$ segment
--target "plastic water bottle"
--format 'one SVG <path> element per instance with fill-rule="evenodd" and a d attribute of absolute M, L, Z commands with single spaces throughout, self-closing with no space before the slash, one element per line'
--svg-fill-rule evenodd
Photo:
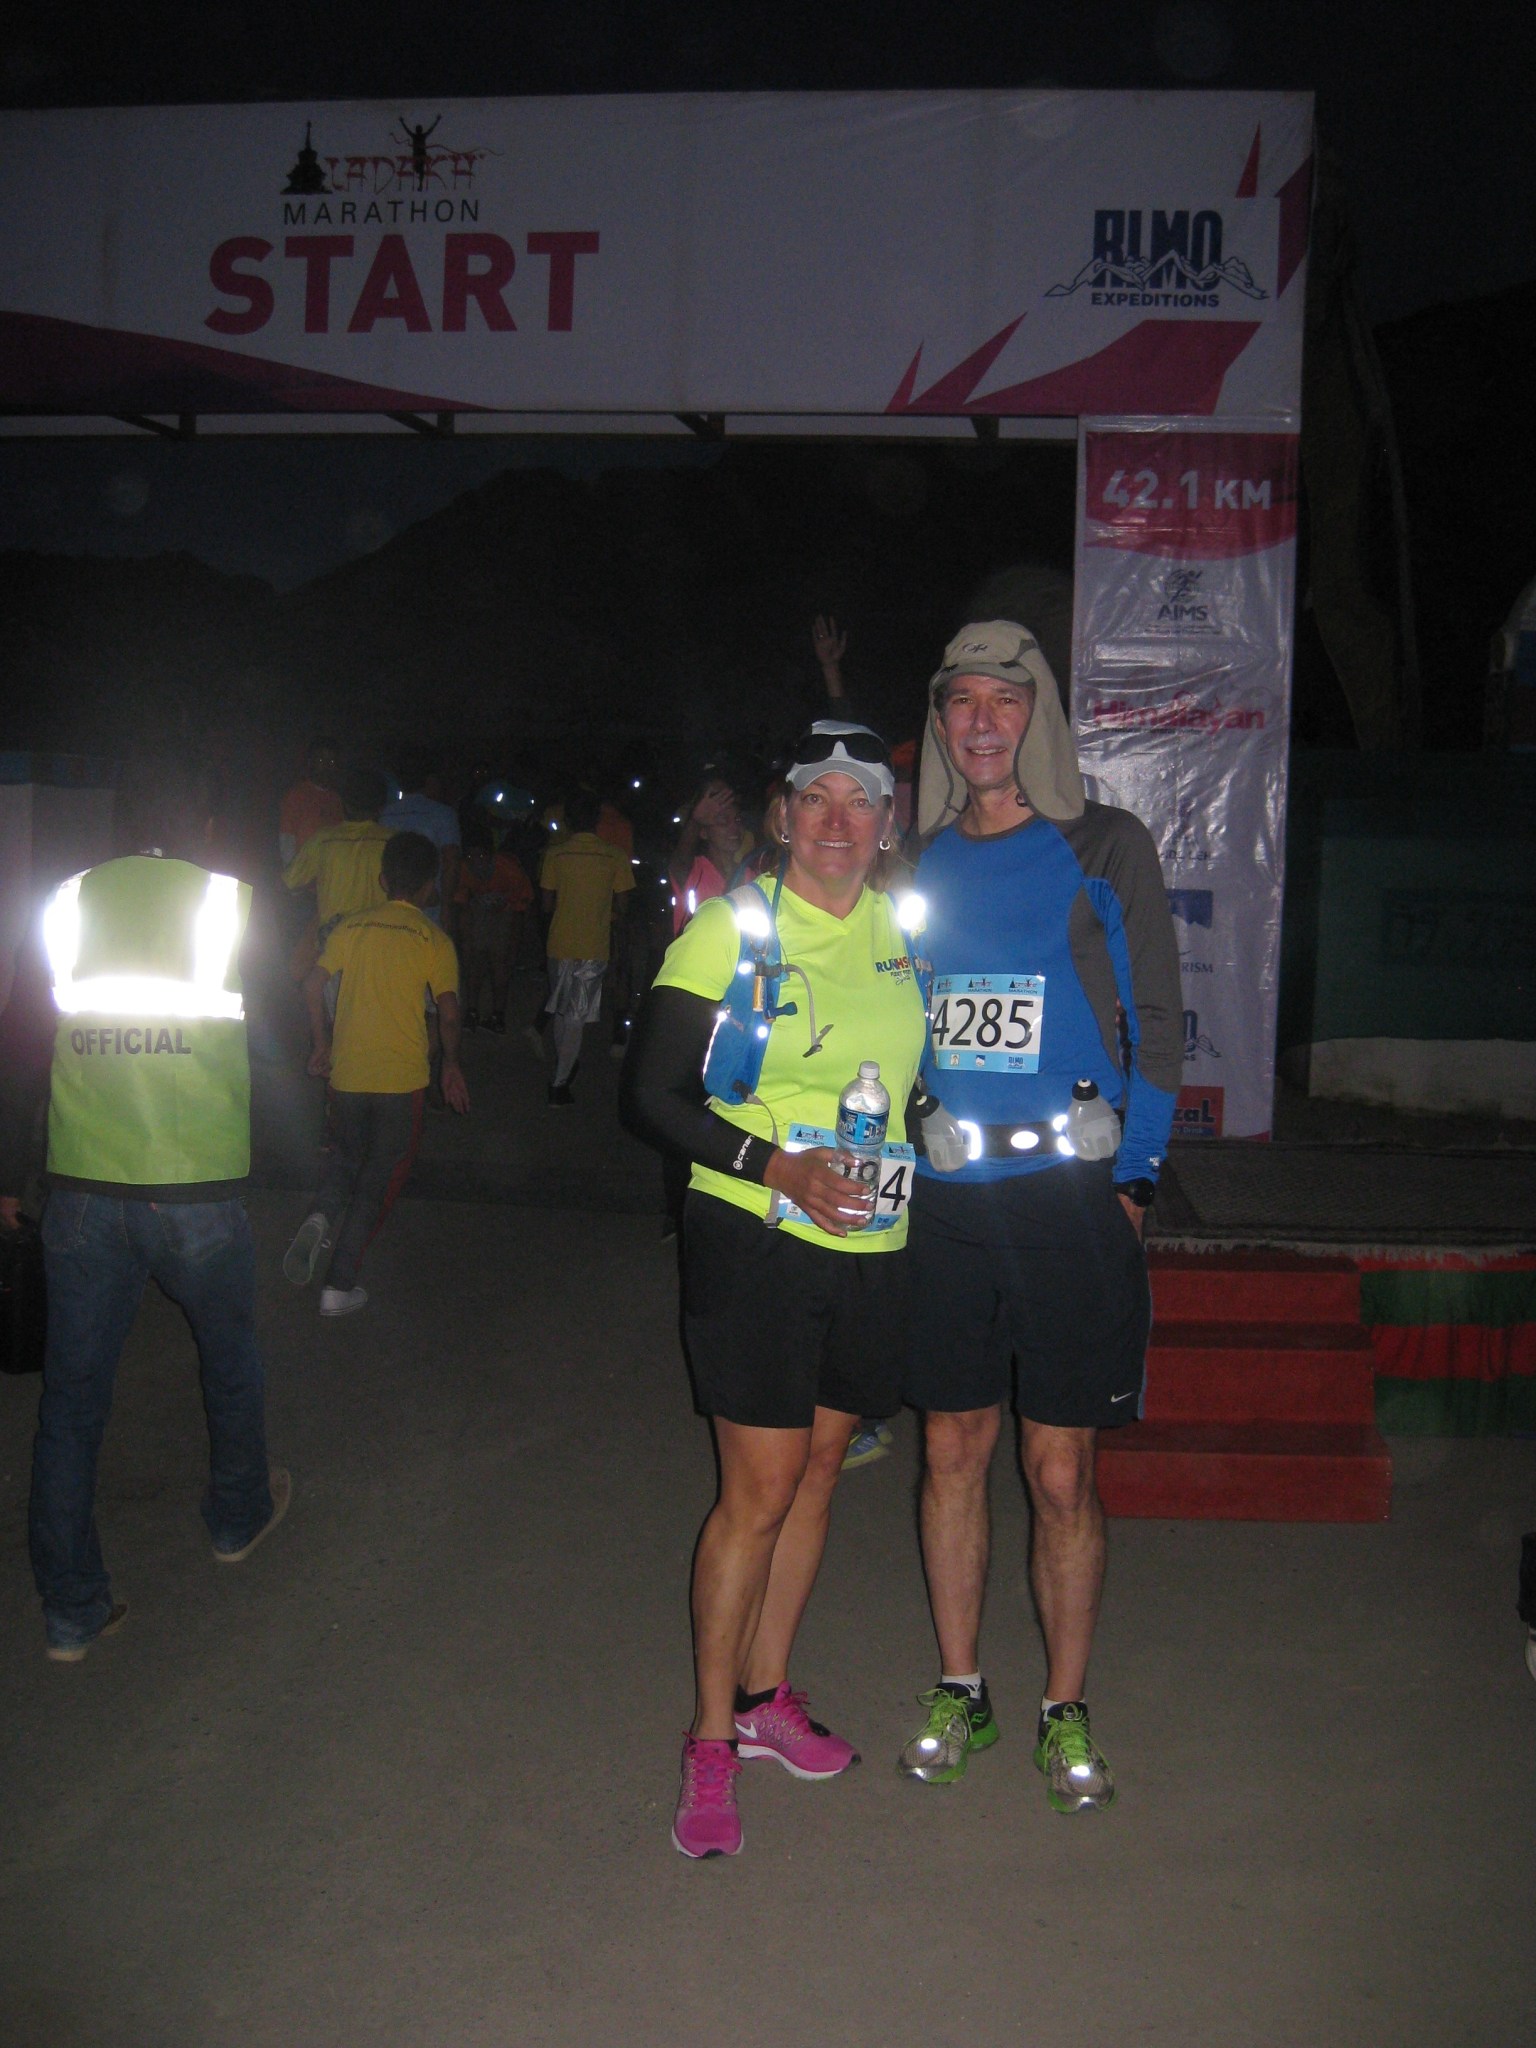
<path fill-rule="evenodd" d="M 890 1109 L 890 1095 L 880 1080 L 879 1063 L 868 1061 L 861 1063 L 857 1075 L 843 1088 L 838 1105 L 836 1137 L 840 1169 L 869 1202 L 870 1216 L 866 1223 L 849 1227 L 864 1228 L 872 1218 Z"/>
<path fill-rule="evenodd" d="M 1074 1084 L 1066 1122 L 1066 1135 L 1075 1157 L 1087 1161 L 1097 1161 L 1114 1157 L 1121 1141 L 1121 1125 L 1115 1110 L 1100 1094 L 1092 1079 L 1084 1078 Z"/>

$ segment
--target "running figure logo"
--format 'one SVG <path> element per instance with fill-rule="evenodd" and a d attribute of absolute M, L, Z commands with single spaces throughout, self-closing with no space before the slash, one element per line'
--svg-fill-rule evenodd
<path fill-rule="evenodd" d="M 400 119 L 410 151 L 412 173 L 415 178 L 417 191 L 424 190 L 430 165 L 427 144 L 429 137 L 440 123 L 442 116 L 438 115 L 429 126 L 410 124 L 402 114 Z"/>

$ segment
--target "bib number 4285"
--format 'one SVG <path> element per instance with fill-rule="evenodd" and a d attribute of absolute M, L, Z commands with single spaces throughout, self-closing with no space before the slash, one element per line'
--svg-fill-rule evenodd
<path fill-rule="evenodd" d="M 1035 1072 L 1039 1064 L 1039 1044 L 1044 1008 L 1044 977 L 1000 974 L 957 974 L 935 978 L 931 1036 L 939 1068 L 1008 1072 Z"/>

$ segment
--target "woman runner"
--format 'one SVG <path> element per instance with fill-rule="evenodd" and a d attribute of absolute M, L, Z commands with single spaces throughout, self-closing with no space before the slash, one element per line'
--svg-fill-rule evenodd
<path fill-rule="evenodd" d="M 720 1489 L 697 1546 L 691 1588 L 698 1701 L 685 1744 L 672 1841 L 688 1857 L 736 1854 L 742 1843 L 735 1789 L 743 1758 L 770 1757 L 802 1780 L 833 1778 L 859 1759 L 852 1745 L 812 1720 L 787 1674 L 793 1643 L 822 1558 L 833 1489 L 857 1418 L 891 1416 L 899 1404 L 905 1268 L 904 1177 L 883 1173 L 879 1215 L 840 1172 L 831 1146 L 839 1094 L 863 1061 L 876 1060 L 892 1102 L 887 1144 L 901 1144 L 925 1036 L 924 1004 L 892 902 L 866 885 L 874 864 L 893 839 L 894 776 L 886 746 L 864 726 L 822 720 L 798 743 L 776 824 L 780 869 L 732 896 L 707 902 L 670 948 L 634 1036 L 622 1086 L 625 1120 L 647 1140 L 694 1162 L 683 1230 L 684 1329 L 699 1409 L 713 1420 Z M 747 1101 L 704 1100 L 699 1077 L 752 927 L 778 938 L 777 959 L 790 964 L 767 1040 L 760 1075 Z"/>

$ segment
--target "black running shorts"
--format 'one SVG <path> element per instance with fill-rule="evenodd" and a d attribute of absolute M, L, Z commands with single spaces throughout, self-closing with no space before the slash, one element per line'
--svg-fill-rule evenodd
<path fill-rule="evenodd" d="M 759 1217 L 707 1193 L 689 1192 L 684 1210 L 683 1249 L 684 1330 L 698 1411 L 742 1425 L 771 1428 L 809 1428 L 817 1405 L 858 1417 L 886 1418 L 900 1407 L 908 1321 L 907 1250 L 858 1254 L 827 1250 L 785 1231 L 768 1229 Z"/>
<path fill-rule="evenodd" d="M 1011 1397 L 1020 1416 L 1062 1427 L 1112 1427 L 1137 1418 L 1141 1405 L 1152 1310 L 1144 1249 L 1111 1181 L 1112 1162 L 1071 1162 L 992 1183 L 964 1185 L 918 1176 L 909 1226 L 914 1324 L 904 1398 L 919 1409 L 958 1412 L 992 1406 Z"/>

